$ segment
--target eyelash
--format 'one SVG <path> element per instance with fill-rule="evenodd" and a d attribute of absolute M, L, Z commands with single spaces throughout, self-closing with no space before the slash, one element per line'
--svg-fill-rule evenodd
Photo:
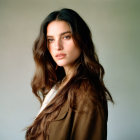
<path fill-rule="evenodd" d="M 53 42 L 54 39 L 47 39 L 48 44 L 49 43 Z"/>
<path fill-rule="evenodd" d="M 70 39 L 72 37 L 69 35 L 67 35 L 62 38 L 66 39 Z"/>

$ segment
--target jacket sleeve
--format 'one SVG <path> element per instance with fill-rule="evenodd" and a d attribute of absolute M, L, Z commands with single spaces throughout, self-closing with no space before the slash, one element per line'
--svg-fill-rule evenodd
<path fill-rule="evenodd" d="M 74 115 L 73 121 L 71 137 L 71 140 L 106 140 L 107 138 L 107 118 L 102 107 L 99 104 L 95 103 L 91 100 L 89 96 L 86 96 L 79 102 L 77 107 L 77 111 L 75 111 L 73 117 Z"/>

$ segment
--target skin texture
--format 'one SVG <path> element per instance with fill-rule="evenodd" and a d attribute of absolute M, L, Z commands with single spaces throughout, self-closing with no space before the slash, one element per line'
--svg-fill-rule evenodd
<path fill-rule="evenodd" d="M 56 20 L 50 23 L 49 24 L 47 28 L 47 41 L 48 49 L 53 59 L 59 67 L 60 66 L 64 67 L 64 68 L 66 75 L 71 75 L 72 71 L 73 71 L 72 66 L 72 65 L 75 61 L 80 55 L 81 51 L 79 47 L 75 45 L 74 41 L 72 37 L 72 32 L 70 27 L 67 22 L 63 21 L 60 21 Z"/>

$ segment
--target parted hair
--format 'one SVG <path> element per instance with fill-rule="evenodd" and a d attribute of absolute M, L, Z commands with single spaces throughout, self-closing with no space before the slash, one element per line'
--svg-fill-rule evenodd
<path fill-rule="evenodd" d="M 48 50 L 47 43 L 47 28 L 48 24 L 55 20 L 64 21 L 68 23 L 72 31 L 72 37 L 77 46 L 81 48 L 81 53 L 78 59 L 74 63 L 73 65 L 75 69 L 73 76 L 69 81 L 57 94 L 54 98 L 36 118 L 32 124 L 28 127 L 25 136 L 26 140 L 34 140 L 42 134 L 45 140 L 49 133 L 48 128 L 50 123 L 57 117 L 59 113 L 61 108 L 68 99 L 70 103 L 70 105 L 74 110 L 75 94 L 80 86 L 84 84 L 85 87 L 92 86 L 96 91 L 96 95 L 98 100 L 101 104 L 106 105 L 108 99 L 112 102 L 114 102 L 108 90 L 105 85 L 103 80 L 104 74 L 104 68 L 100 63 L 97 55 L 95 49 L 92 39 L 92 35 L 90 30 L 88 26 L 85 22 L 79 15 L 78 13 L 71 9 L 63 8 L 63 9 L 50 13 L 44 20 L 41 25 L 40 30 L 39 36 L 37 38 L 34 43 L 33 50 L 33 55 L 35 63 L 36 68 L 31 84 L 33 94 L 37 97 L 41 105 L 46 95 L 54 85 L 61 82 L 65 76 L 64 67 L 58 67 L 52 58 Z M 80 96 L 80 93 L 77 95 Z"/>

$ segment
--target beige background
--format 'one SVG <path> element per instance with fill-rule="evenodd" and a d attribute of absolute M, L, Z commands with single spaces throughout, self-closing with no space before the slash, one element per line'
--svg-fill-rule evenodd
<path fill-rule="evenodd" d="M 140 101 L 140 74 L 139 76 L 140 68 L 139 60 L 140 58 L 140 45 L 140 4 L 139 0 L 70 0 L 0 0 L 0 140 L 24 140 L 24 136 L 25 132 L 21 130 L 29 125 L 33 120 L 39 109 L 39 103 L 32 94 L 30 83 L 34 70 L 34 63 L 32 57 L 32 45 L 39 32 L 40 24 L 47 14 L 55 10 L 65 7 L 74 9 L 82 16 L 91 28 L 93 35 L 93 39 L 101 62 L 106 70 L 105 79 L 106 84 L 112 94 L 116 103 L 114 106 L 109 103 L 108 139 L 109 140 L 140 140 Z"/>

